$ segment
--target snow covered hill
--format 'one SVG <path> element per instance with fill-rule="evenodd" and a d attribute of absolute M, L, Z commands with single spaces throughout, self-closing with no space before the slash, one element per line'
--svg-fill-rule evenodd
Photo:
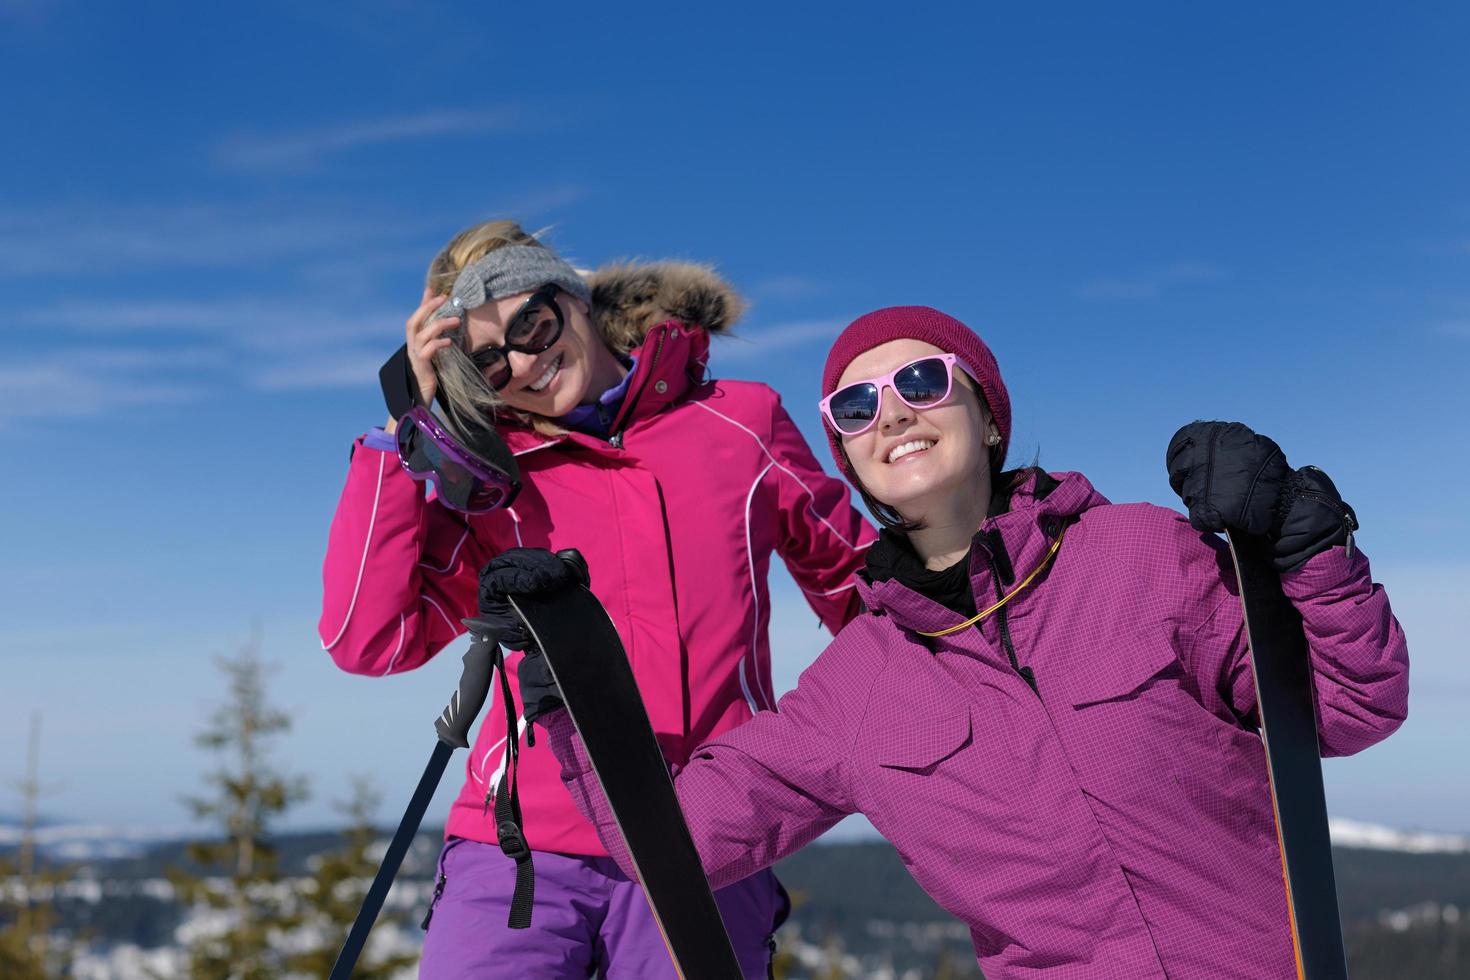
<path fill-rule="evenodd" d="M 69 824 L 57 823 L 39 826 L 36 831 L 37 846 L 49 857 L 58 861 L 77 862 L 137 857 L 153 845 L 188 839 L 193 835 L 187 826 L 115 826 L 100 824 Z M 0 820 L 0 852 L 19 847 L 23 834 L 21 825 Z"/>
<path fill-rule="evenodd" d="M 49 857 L 59 861 L 78 862 L 136 857 L 154 845 L 190 839 L 191 831 L 187 826 L 113 826 L 102 824 L 75 824 L 53 823 L 37 829 L 38 844 Z M 1470 854 L 1470 834 L 1399 829 L 1345 818 L 1334 818 L 1329 822 L 1333 844 L 1338 847 L 1422 854 Z M 19 846 L 22 834 L 19 824 L 0 817 L 0 852 Z M 852 840 L 868 839 L 859 835 Z"/>
<path fill-rule="evenodd" d="M 1329 819 L 1329 826 L 1334 846 L 1346 848 L 1391 851 L 1420 854 L 1445 853 L 1470 853 L 1470 835 L 1393 829 L 1379 825 L 1339 818 Z"/>

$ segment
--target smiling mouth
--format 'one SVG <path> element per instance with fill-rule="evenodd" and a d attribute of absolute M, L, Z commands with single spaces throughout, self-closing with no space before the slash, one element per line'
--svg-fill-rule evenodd
<path fill-rule="evenodd" d="M 526 386 L 526 390 L 537 393 L 544 391 L 562 367 L 565 355 L 563 353 L 557 355 L 538 379 L 534 382 Z"/>
<path fill-rule="evenodd" d="M 892 464 L 905 457 L 928 450 L 936 444 L 935 440 L 919 439 L 905 442 L 891 449 L 885 463 Z"/>

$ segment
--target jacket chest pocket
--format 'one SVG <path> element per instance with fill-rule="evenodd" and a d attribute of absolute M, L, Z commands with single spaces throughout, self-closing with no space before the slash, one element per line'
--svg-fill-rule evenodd
<path fill-rule="evenodd" d="M 1154 807 L 1182 790 L 1179 773 L 1212 772 L 1223 766 L 1222 742 L 1228 741 L 1228 723 L 1207 711 L 1192 691 L 1196 682 L 1186 674 L 1172 643 L 1168 627 L 1157 624 L 1137 631 L 1099 640 L 1090 649 L 1078 652 L 1066 672 L 1068 680 L 1059 703 L 1053 706 L 1053 718 L 1082 787 L 1089 795 L 1117 803 Z"/>
<path fill-rule="evenodd" d="M 974 771 L 984 753 L 976 747 L 970 712 L 966 704 L 940 700 L 925 706 L 902 707 L 869 714 L 864 726 L 865 736 L 857 751 L 854 797 L 859 809 L 902 854 L 929 853 L 940 840 L 953 837 L 957 832 L 954 825 L 945 826 L 941 813 L 971 812 L 976 802 L 968 788 L 978 781 Z"/>
<path fill-rule="evenodd" d="M 880 769 L 922 775 L 931 774 L 944 762 L 971 745 L 973 740 L 972 723 L 969 711 L 962 705 L 944 704 L 928 717 L 890 718 L 882 722 L 884 730 L 874 734 L 873 760 Z"/>

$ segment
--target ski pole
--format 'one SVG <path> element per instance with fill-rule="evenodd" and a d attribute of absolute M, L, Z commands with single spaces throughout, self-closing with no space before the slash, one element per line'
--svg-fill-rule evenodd
<path fill-rule="evenodd" d="M 487 697 L 497 652 L 496 638 L 476 636 L 463 658 L 463 667 L 457 690 L 434 725 L 438 740 L 372 884 L 329 976 L 329 980 L 348 980 L 365 944 L 389 890 L 455 749 L 468 747 L 468 734 Z"/>

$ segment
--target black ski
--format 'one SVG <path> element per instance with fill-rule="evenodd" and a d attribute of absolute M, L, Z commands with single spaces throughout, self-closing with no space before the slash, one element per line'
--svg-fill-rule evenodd
<path fill-rule="evenodd" d="M 678 802 L 666 762 L 657 743 L 618 634 L 599 601 L 581 584 L 571 584 L 551 594 L 507 597 L 544 654 L 626 842 L 643 889 L 680 977 L 701 980 L 740 980 L 742 974 Z"/>
<path fill-rule="evenodd" d="M 1248 535 L 1226 533 L 1237 573 L 1250 649 L 1275 817 L 1281 850 L 1299 977 L 1305 980 L 1345 980 L 1348 976 L 1338 907 L 1319 748 L 1308 647 L 1300 615 L 1284 593 L 1266 541 Z"/>

